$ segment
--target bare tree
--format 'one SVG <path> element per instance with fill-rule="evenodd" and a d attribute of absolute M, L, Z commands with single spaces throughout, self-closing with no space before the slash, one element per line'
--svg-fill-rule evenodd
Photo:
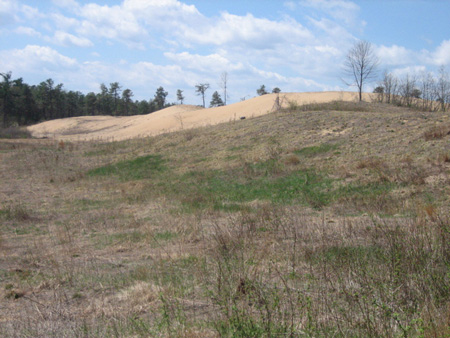
<path fill-rule="evenodd" d="M 411 75 L 408 73 L 401 81 L 399 88 L 399 91 L 403 101 L 403 105 L 410 107 L 411 107 L 415 99 L 414 92 L 416 88 L 416 84 L 417 80 L 415 74 Z"/>
<path fill-rule="evenodd" d="M 226 71 L 221 74 L 221 79 L 220 86 L 223 90 L 223 102 L 225 106 L 227 103 L 227 88 L 228 78 L 228 74 Z"/>
<path fill-rule="evenodd" d="M 205 93 L 207 89 L 208 89 L 210 85 L 207 83 L 205 84 L 199 84 L 195 85 L 197 95 L 201 95 L 203 100 L 203 107 L 205 107 Z"/>
<path fill-rule="evenodd" d="M 444 66 L 439 67 L 439 77 L 437 80 L 436 88 L 436 92 L 437 100 L 440 102 L 442 111 L 445 112 L 448 104 L 450 103 L 450 83 L 448 74 Z"/>
<path fill-rule="evenodd" d="M 422 95 L 422 109 L 425 110 L 429 111 L 433 111 L 436 91 L 435 90 L 435 81 L 433 75 L 429 72 L 425 72 L 425 71 L 421 73 L 420 84 L 420 88 Z"/>
<path fill-rule="evenodd" d="M 386 103 L 391 103 L 392 100 L 393 102 L 393 96 L 397 94 L 398 81 L 396 77 L 394 77 L 391 72 L 390 74 L 386 69 L 383 74 L 383 78 L 380 84 L 380 86 L 384 88 L 383 95 L 384 99 Z"/>
<path fill-rule="evenodd" d="M 359 41 L 351 48 L 346 57 L 343 68 L 345 76 L 350 78 L 351 82 L 346 82 L 347 85 L 356 85 L 359 92 L 359 100 L 362 101 L 362 93 L 363 87 L 367 82 L 376 77 L 376 71 L 379 61 L 374 52 L 371 43 L 364 41 Z"/>

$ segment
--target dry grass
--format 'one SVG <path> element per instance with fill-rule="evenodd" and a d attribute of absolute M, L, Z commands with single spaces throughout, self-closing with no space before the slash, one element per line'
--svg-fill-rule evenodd
<path fill-rule="evenodd" d="M 450 125 L 440 124 L 436 126 L 434 126 L 426 131 L 425 130 L 424 136 L 425 140 L 429 141 L 430 140 L 438 140 L 450 135 Z"/>
<path fill-rule="evenodd" d="M 210 337 L 449 337 L 449 227 L 450 163 L 448 159 L 448 136 L 426 140 L 422 135 L 438 125 L 448 125 L 450 118 L 438 113 L 421 113 L 382 105 L 333 105 L 337 109 L 282 111 L 259 118 L 143 139 L 106 143 L 72 143 L 47 140 L 0 140 L 0 337 Z"/>

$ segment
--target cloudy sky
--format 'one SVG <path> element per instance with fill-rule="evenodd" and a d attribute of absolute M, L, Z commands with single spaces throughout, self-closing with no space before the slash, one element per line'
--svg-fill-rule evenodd
<path fill-rule="evenodd" d="M 37 84 L 51 77 L 57 83 L 63 83 L 66 90 L 97 93 L 101 83 L 119 82 L 123 89 L 130 88 L 137 100 L 153 98 L 157 87 L 162 86 L 169 92 L 169 101 L 176 101 L 176 89 L 183 89 L 187 104 L 201 104 L 201 98 L 195 95 L 195 83 L 210 83 L 209 96 L 217 89 L 221 93 L 220 78 L 223 71 L 228 73 L 228 102 L 234 102 L 255 96 L 257 88 L 264 84 L 269 90 L 277 86 L 286 92 L 295 91 L 354 90 L 345 86 L 341 79 L 343 61 L 349 49 L 359 38 L 371 42 L 380 60 L 380 70 L 386 69 L 401 74 L 408 72 L 434 71 L 442 64 L 450 71 L 450 0 L 374 0 L 358 1 L 336 0 L 184 0 L 0 0 L 0 73 L 11 71 L 13 79 L 22 77 L 27 84 Z"/>

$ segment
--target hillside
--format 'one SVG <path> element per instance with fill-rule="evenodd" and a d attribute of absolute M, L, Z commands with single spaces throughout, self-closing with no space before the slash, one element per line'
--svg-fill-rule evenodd
<path fill-rule="evenodd" d="M 190 105 L 177 105 L 147 115 L 124 117 L 96 116 L 78 117 L 54 120 L 38 124 L 28 128 L 34 136 L 39 138 L 48 137 L 63 140 L 123 140 L 132 138 L 150 136 L 173 131 L 193 128 L 238 120 L 242 117 L 251 118 L 272 112 L 278 107 L 274 106 L 277 94 L 268 94 L 226 106 L 205 109 Z M 322 103 L 336 100 L 353 101 L 357 99 L 356 93 L 344 92 L 318 92 L 314 93 L 281 93 L 279 101 L 281 107 L 288 107 L 291 102 L 300 105 L 310 103 Z M 370 95 L 366 93 L 366 99 L 370 100 Z"/>
<path fill-rule="evenodd" d="M 448 113 L 418 111 L 376 103 L 346 101 L 318 102 L 308 97 L 308 105 L 297 104 L 266 115 L 273 97 L 267 96 L 220 108 L 200 110 L 193 106 L 174 107 L 150 115 L 125 118 L 131 131 L 132 119 L 164 117 L 180 129 L 180 120 L 175 118 L 182 108 L 183 130 L 146 137 L 110 142 L 96 142 L 94 129 L 117 128 L 109 116 L 50 121 L 32 128 L 55 125 L 51 139 L 0 140 L 0 337 L 354 337 L 449 337 L 450 293 L 450 118 Z M 222 117 L 224 123 L 194 128 L 197 117 L 227 111 Z M 70 141 L 82 135 L 92 139 L 88 142 Z M 236 119 L 242 115 L 255 118 Z"/>

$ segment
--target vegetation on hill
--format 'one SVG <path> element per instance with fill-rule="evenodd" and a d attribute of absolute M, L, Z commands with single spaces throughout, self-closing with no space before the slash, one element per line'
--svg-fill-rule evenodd
<path fill-rule="evenodd" d="M 2 193 L 0 197 L 0 337 L 416 337 L 449 337 L 450 269 L 450 118 L 440 112 L 424 112 L 378 103 L 334 102 L 297 107 L 251 119 L 142 139 L 105 143 L 91 142 L 75 143 L 46 140 L 0 140 Z"/>
<path fill-rule="evenodd" d="M 35 86 L 26 84 L 22 78 L 13 80 L 11 73 L 1 74 L 2 80 L 0 84 L 0 126 L 7 127 L 17 125 L 28 125 L 42 121 L 69 117 L 82 116 L 104 115 L 125 116 L 151 113 L 172 105 L 165 100 L 168 94 L 162 86 L 157 89 L 153 99 L 137 101 L 132 99 L 134 93 L 129 89 L 123 89 L 118 82 L 110 83 L 109 89 L 105 84 L 101 84 L 99 93 L 91 92 L 85 95 L 77 91 L 65 90 L 63 84 L 56 85 L 51 78 Z"/>
<path fill-rule="evenodd" d="M 439 68 L 438 76 L 435 76 L 429 72 L 424 71 L 420 75 L 414 74 L 408 74 L 403 77 L 399 77 L 389 72 L 385 71 L 379 85 L 374 89 L 374 93 L 378 93 L 378 98 L 380 102 L 390 103 L 400 106 L 413 107 L 422 111 L 440 111 L 445 112 L 450 109 L 450 78 L 444 66 Z"/>

